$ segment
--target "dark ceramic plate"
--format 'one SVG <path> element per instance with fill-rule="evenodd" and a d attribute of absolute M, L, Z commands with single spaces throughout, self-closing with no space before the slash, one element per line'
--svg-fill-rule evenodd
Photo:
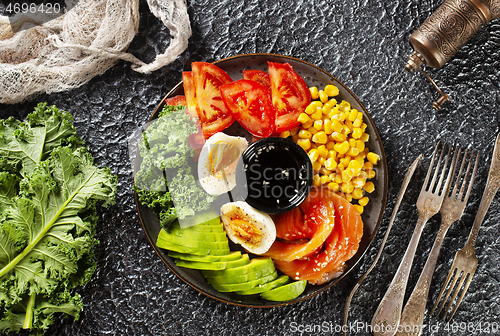
<path fill-rule="evenodd" d="M 334 84 L 339 88 L 340 94 L 337 101 L 347 100 L 352 107 L 364 113 L 370 138 L 367 145 L 370 150 L 378 154 L 381 159 L 376 167 L 377 177 L 372 180 L 375 185 L 375 190 L 370 196 L 370 202 L 365 208 L 362 217 L 364 224 L 364 234 L 357 253 L 353 258 L 346 262 L 346 270 L 341 276 L 322 285 L 313 286 L 308 284 L 304 293 L 295 300 L 286 302 L 273 302 L 262 299 L 259 295 L 243 296 L 231 293 L 220 293 L 208 284 L 200 271 L 180 267 L 176 266 L 172 258 L 167 255 L 167 251 L 159 248 L 155 245 L 160 229 L 160 225 L 152 211 L 138 202 L 136 194 L 135 199 L 139 217 L 148 239 L 157 254 L 170 270 L 189 285 L 198 291 L 214 299 L 231 304 L 252 307 L 268 307 L 286 305 L 307 299 L 333 286 L 352 270 L 365 253 L 378 231 L 382 218 L 386 202 L 388 184 L 386 159 L 381 140 L 373 121 L 365 108 L 358 99 L 347 87 L 334 77 L 325 71 L 311 64 L 291 57 L 269 54 L 247 54 L 224 59 L 214 63 L 229 74 L 234 81 L 242 78 L 242 70 L 255 69 L 267 71 L 267 61 L 284 63 L 289 62 L 298 74 L 302 76 L 309 87 L 314 86 L 321 88 L 328 84 Z M 176 85 L 164 98 L 184 94 L 182 82 Z M 164 106 L 164 100 L 161 101 L 149 120 L 155 119 Z M 136 170 L 138 167 L 138 162 L 136 162 Z"/>

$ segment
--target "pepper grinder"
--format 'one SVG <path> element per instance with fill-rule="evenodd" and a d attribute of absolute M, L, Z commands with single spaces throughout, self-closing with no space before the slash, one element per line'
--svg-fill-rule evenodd
<path fill-rule="evenodd" d="M 409 41 L 415 51 L 407 57 L 410 58 L 404 68 L 411 73 L 418 69 L 427 78 L 440 94 L 440 98 L 431 105 L 437 110 L 441 109 L 443 104 L 449 100 L 449 97 L 445 94 L 422 68 L 424 62 L 429 66 L 438 69 L 445 65 L 466 42 L 484 25 L 490 21 L 500 17 L 500 0 L 446 0 L 418 29 L 411 34 Z"/>

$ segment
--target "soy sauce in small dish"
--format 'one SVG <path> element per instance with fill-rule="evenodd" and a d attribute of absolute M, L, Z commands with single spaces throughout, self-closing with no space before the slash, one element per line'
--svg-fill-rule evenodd
<path fill-rule="evenodd" d="M 237 192 L 250 205 L 258 210 L 272 214 L 281 213 L 291 210 L 299 205 L 307 196 L 312 185 L 313 169 L 310 160 L 305 151 L 291 140 L 278 137 L 271 137 L 258 140 L 246 149 L 241 158 L 236 172 Z"/>

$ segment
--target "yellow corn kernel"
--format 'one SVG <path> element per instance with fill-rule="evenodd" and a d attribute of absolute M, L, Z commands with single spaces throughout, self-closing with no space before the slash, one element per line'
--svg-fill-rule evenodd
<path fill-rule="evenodd" d="M 313 126 L 316 130 L 321 131 L 323 127 L 323 120 L 315 120 L 313 124 Z"/>
<path fill-rule="evenodd" d="M 312 120 L 322 120 L 322 109 L 319 108 L 312 114 L 311 115 Z"/>
<path fill-rule="evenodd" d="M 359 177 L 355 177 L 352 181 L 355 188 L 361 188 L 365 186 L 366 182 L 366 180 L 358 176 Z"/>
<path fill-rule="evenodd" d="M 312 140 L 314 142 L 320 144 L 326 144 L 328 140 L 328 137 L 324 131 L 320 131 L 313 135 Z M 326 151 L 326 146 L 325 149 Z"/>
<path fill-rule="evenodd" d="M 343 143 L 337 143 L 334 148 L 336 152 L 340 154 L 346 154 L 350 147 L 348 142 L 346 141 L 341 142 Z"/>
<path fill-rule="evenodd" d="M 340 120 L 340 112 L 337 107 L 333 107 L 335 108 L 332 108 L 328 115 L 328 116 L 330 119 L 335 117 L 338 120 Z"/>
<path fill-rule="evenodd" d="M 291 132 L 289 131 L 283 131 L 285 132 L 281 132 L 279 136 L 283 138 L 288 138 L 291 134 Z"/>
<path fill-rule="evenodd" d="M 362 129 L 358 127 L 355 127 L 353 128 L 352 137 L 356 139 L 361 139 L 362 135 L 363 135 L 363 131 Z"/>
<path fill-rule="evenodd" d="M 328 175 L 322 175 L 320 178 L 321 184 L 326 184 L 330 182 L 330 179 Z"/>
<path fill-rule="evenodd" d="M 351 169 L 347 169 L 342 171 L 342 181 L 343 183 L 350 182 L 353 177 L 353 173 Z"/>
<path fill-rule="evenodd" d="M 354 109 L 353 109 L 349 112 L 348 119 L 349 121 L 353 122 L 355 121 L 357 117 L 358 111 Z"/>
<path fill-rule="evenodd" d="M 354 176 L 358 176 L 361 171 L 362 167 L 362 166 L 359 161 L 355 160 L 351 160 L 348 165 L 348 168 L 353 170 Z"/>
<path fill-rule="evenodd" d="M 310 132 L 307 130 L 300 130 L 298 134 L 299 138 L 304 139 L 310 139 L 312 136 L 311 132 Z"/>
<path fill-rule="evenodd" d="M 373 164 L 374 165 L 376 165 L 378 161 L 380 158 L 376 153 L 370 152 L 367 155 L 367 160 Z"/>
<path fill-rule="evenodd" d="M 376 174 L 375 170 L 371 169 L 373 170 L 369 170 L 367 173 L 368 175 L 368 179 L 369 177 L 370 179 L 375 177 L 376 175 Z"/>
<path fill-rule="evenodd" d="M 313 135 L 319 131 L 317 129 L 313 127 L 310 127 L 306 130 L 308 131 Z"/>
<path fill-rule="evenodd" d="M 327 94 L 322 90 L 319 90 L 319 98 L 322 103 L 326 103 L 328 100 L 329 99 Z"/>
<path fill-rule="evenodd" d="M 308 122 L 302 124 L 302 127 L 305 129 L 307 129 L 311 127 L 312 125 L 313 127 L 313 122 L 311 119 L 310 121 L 306 121 Z"/>
<path fill-rule="evenodd" d="M 299 127 L 295 127 L 291 129 L 290 130 L 290 134 L 293 136 L 297 134 L 299 130 Z"/>
<path fill-rule="evenodd" d="M 348 112 L 350 109 L 350 103 L 344 100 L 339 104 L 339 110 L 343 112 Z"/>
<path fill-rule="evenodd" d="M 348 167 L 349 163 L 351 160 L 351 158 L 349 157 L 344 157 L 340 159 L 339 162 L 340 163 L 344 165 L 342 166 Z"/>
<path fill-rule="evenodd" d="M 358 176 L 360 178 L 361 178 L 366 181 L 368 178 L 368 174 L 364 171 L 362 170 Z"/>
<path fill-rule="evenodd" d="M 366 142 L 369 140 L 369 134 L 367 133 L 363 133 L 360 138 L 361 141 Z"/>
<path fill-rule="evenodd" d="M 324 118 L 323 124 L 324 130 L 327 135 L 331 134 L 333 132 L 332 125 L 332 121 L 330 119 L 326 118 L 325 120 Z"/>
<path fill-rule="evenodd" d="M 328 100 L 324 105 L 325 110 L 331 111 L 335 106 L 337 103 L 336 99 L 332 98 L 333 99 Z"/>
<path fill-rule="evenodd" d="M 331 97 L 336 96 L 339 94 L 339 90 L 335 85 L 329 84 L 330 85 L 326 85 L 324 90 L 327 95 Z"/>
<path fill-rule="evenodd" d="M 310 87 L 309 89 L 311 96 L 312 99 L 315 100 L 319 98 L 319 92 L 317 87 Z"/>
<path fill-rule="evenodd" d="M 298 118 L 298 121 L 301 123 L 305 123 L 312 120 L 311 119 L 306 113 L 301 113 Z"/>
<path fill-rule="evenodd" d="M 343 125 L 342 133 L 346 135 L 346 136 L 350 134 L 351 133 L 351 129 L 346 125 Z"/>
<path fill-rule="evenodd" d="M 362 154 L 358 154 L 355 158 L 354 156 L 354 160 L 358 161 L 363 168 L 364 162 L 365 164 L 364 158 Z"/>
<path fill-rule="evenodd" d="M 337 162 L 335 162 L 335 159 L 331 158 L 330 158 L 325 161 L 325 168 L 330 170 L 334 170 L 337 166 Z"/>
<path fill-rule="evenodd" d="M 374 183 L 370 181 L 368 182 L 366 182 L 364 186 L 364 190 L 369 193 L 372 193 L 375 189 Z"/>
<path fill-rule="evenodd" d="M 318 160 L 319 156 L 319 154 L 316 149 L 311 149 L 308 153 L 308 155 L 312 163 L 316 162 Z"/>
<path fill-rule="evenodd" d="M 365 170 L 369 170 L 373 169 L 373 164 L 370 162 L 365 162 L 363 165 L 363 169 Z"/>
<path fill-rule="evenodd" d="M 362 125 L 362 121 L 358 119 L 355 119 L 353 122 L 353 127 L 357 127 L 358 128 Z"/>
<path fill-rule="evenodd" d="M 310 149 L 311 145 L 311 143 L 310 139 L 299 139 L 297 142 L 298 145 L 306 151 Z"/>
<path fill-rule="evenodd" d="M 365 129 L 366 131 L 367 125 L 366 123 L 363 123 L 360 128 L 363 130 L 364 133 Z"/>
<path fill-rule="evenodd" d="M 352 156 L 350 157 L 355 157 L 359 154 L 359 150 L 355 147 L 351 147 L 347 153 L 347 155 Z"/>
<path fill-rule="evenodd" d="M 328 150 L 325 145 L 321 145 L 319 146 L 318 146 L 317 150 L 320 156 L 325 158 L 325 160 L 328 156 Z"/>
<path fill-rule="evenodd" d="M 339 187 L 338 183 L 334 182 L 329 182 L 331 183 L 328 183 L 327 187 L 331 190 L 335 192 L 339 191 Z"/>
<path fill-rule="evenodd" d="M 339 132 L 332 132 L 330 136 L 332 140 L 340 143 L 346 141 L 346 136 L 343 134 Z"/>
<path fill-rule="evenodd" d="M 318 174 L 315 174 L 313 177 L 313 185 L 317 187 L 321 186 L 321 182 L 320 177 Z"/>
<path fill-rule="evenodd" d="M 321 170 L 322 164 L 320 162 L 316 161 L 312 163 L 313 169 L 315 172 L 319 172 L 320 168 Z"/>
<path fill-rule="evenodd" d="M 363 118 L 363 113 L 359 111 L 356 119 L 359 120 L 361 120 L 362 122 Z"/>
<path fill-rule="evenodd" d="M 332 173 L 332 170 L 328 170 L 327 168 L 323 167 L 319 170 L 319 173 L 323 175 L 328 175 L 329 177 Z M 331 176 L 330 179 L 331 181 Z"/>
<path fill-rule="evenodd" d="M 340 185 L 342 182 L 342 178 L 341 174 L 339 174 L 337 173 L 334 180 L 333 181 Z"/>
<path fill-rule="evenodd" d="M 347 194 L 351 194 L 353 192 L 354 188 L 353 184 L 349 181 L 350 182 L 346 182 L 342 183 L 341 188 L 342 192 L 343 192 Z"/>
<path fill-rule="evenodd" d="M 320 156 L 319 155 L 317 162 L 318 162 L 322 165 L 320 166 L 323 166 L 326 160 L 324 157 Z"/>
<path fill-rule="evenodd" d="M 292 136 L 292 139 L 296 144 L 297 142 L 300 138 L 299 139 L 298 134 Z"/>
<path fill-rule="evenodd" d="M 331 120 L 332 124 L 331 127 L 334 132 L 340 133 L 342 131 L 343 127 L 343 126 L 337 119 L 333 119 Z"/>
<path fill-rule="evenodd" d="M 364 194 L 362 188 L 357 188 L 355 187 L 352 193 L 352 197 L 355 199 L 359 199 L 358 200 L 362 198 Z"/>
<path fill-rule="evenodd" d="M 342 163 L 338 163 L 337 166 L 337 173 L 339 174 L 343 173 L 342 172 L 345 168 L 344 164 Z"/>
<path fill-rule="evenodd" d="M 326 147 L 328 150 L 334 150 L 335 142 L 329 141 L 331 142 L 327 142 Z"/>
<path fill-rule="evenodd" d="M 354 206 L 361 215 L 363 212 L 364 207 L 361 206 L 357 204 L 354 205 Z"/>
<path fill-rule="evenodd" d="M 358 200 L 358 204 L 364 207 L 365 206 L 368 204 L 369 200 L 369 198 L 365 196 L 365 197 L 362 198 Z"/>
<path fill-rule="evenodd" d="M 359 140 L 356 141 L 356 146 L 355 146 L 358 150 L 360 152 L 364 151 L 365 147 L 365 145 L 363 141 Z"/>
<path fill-rule="evenodd" d="M 355 148 L 357 144 L 356 145 L 356 140 L 352 138 L 351 137 L 348 141 L 350 146 Z"/>
<path fill-rule="evenodd" d="M 352 202 L 352 194 L 348 193 L 346 193 L 345 195 L 344 193 L 344 197 L 348 202 Z"/>

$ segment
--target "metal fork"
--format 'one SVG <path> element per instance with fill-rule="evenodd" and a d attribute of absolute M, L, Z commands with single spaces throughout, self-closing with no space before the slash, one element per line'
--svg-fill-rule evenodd
<path fill-rule="evenodd" d="M 468 151 L 466 150 L 452 190 L 444 199 L 440 210 L 441 216 L 441 225 L 430 253 L 422 272 L 414 289 L 410 297 L 403 310 L 400 322 L 401 327 L 396 335 L 410 335 L 415 336 L 419 335 L 422 331 L 424 316 L 430 285 L 435 269 L 438 256 L 445 236 L 450 226 L 462 216 L 469 198 L 477 168 L 479 157 L 477 153 L 473 170 L 469 178 L 468 178 L 473 160 L 474 153 L 471 154 L 465 175 L 462 180 L 462 175 L 468 155 Z M 461 150 L 460 148 L 456 159 L 460 158 Z M 462 181 L 460 189 L 458 190 L 461 181 Z M 467 188 L 466 192 L 464 196 L 466 186 Z"/>
<path fill-rule="evenodd" d="M 438 181 L 438 175 L 445 150 L 446 145 L 443 145 L 441 151 L 431 182 L 429 182 L 440 143 L 438 143 L 435 149 L 426 177 L 416 204 L 419 215 L 418 220 L 408 247 L 395 275 L 387 291 L 377 309 L 371 323 L 372 329 L 375 336 L 391 336 L 396 333 L 399 324 L 405 291 L 411 266 L 420 237 L 424 227 L 428 220 L 439 211 L 445 195 L 447 193 L 455 163 L 455 159 L 457 151 L 455 150 L 449 166 L 448 162 L 450 158 L 451 146 L 449 148 L 443 168 Z M 444 181 L 446 172 L 448 176 Z"/>
<path fill-rule="evenodd" d="M 453 295 L 442 316 L 443 321 L 460 291 L 462 289 L 460 296 L 455 305 L 447 321 L 451 320 L 467 291 L 478 264 L 478 260 L 475 254 L 474 248 L 480 227 L 487 211 L 500 185 L 500 133 L 496 139 L 490 168 L 485 188 L 471 232 L 465 246 L 457 252 L 446 280 L 431 311 L 432 316 L 445 290 L 452 279 L 453 279 L 438 311 L 438 317 L 448 298 L 454 289 Z"/>

